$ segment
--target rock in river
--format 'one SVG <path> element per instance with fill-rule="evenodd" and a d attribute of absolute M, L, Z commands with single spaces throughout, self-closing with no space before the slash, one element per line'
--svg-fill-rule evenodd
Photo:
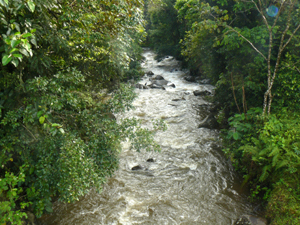
<path fill-rule="evenodd" d="M 235 223 L 235 225 L 267 225 L 267 223 L 266 219 L 259 217 L 251 215 L 244 215 L 242 216 L 238 219 L 237 220 Z"/>
<path fill-rule="evenodd" d="M 140 165 L 139 165 L 132 167 L 131 170 L 143 170 L 144 168 Z"/>
<path fill-rule="evenodd" d="M 196 90 L 193 92 L 195 96 L 204 96 L 211 95 L 211 92 L 210 92 L 206 90 L 202 91 L 198 90 Z"/>
<path fill-rule="evenodd" d="M 148 76 L 153 76 L 155 74 L 151 71 L 147 71 L 145 74 Z"/>

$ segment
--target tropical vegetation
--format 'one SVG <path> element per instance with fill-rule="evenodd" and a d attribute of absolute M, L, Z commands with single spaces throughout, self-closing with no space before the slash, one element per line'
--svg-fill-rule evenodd
<path fill-rule="evenodd" d="M 89 1 L 81 0 L 68 1 L 62 0 L 0 0 L 0 51 L 1 55 L 0 78 L 0 224 L 22 224 L 29 211 L 39 217 L 46 212 L 52 212 L 52 202 L 56 200 L 67 202 L 74 202 L 92 189 L 100 190 L 107 177 L 111 175 L 118 165 L 118 155 L 122 141 L 131 141 L 133 149 L 158 149 L 158 145 L 153 142 L 152 131 L 141 128 L 138 119 L 129 119 L 117 120 L 115 116 L 131 108 L 135 94 L 126 81 L 140 76 L 141 49 L 139 44 L 145 36 L 142 4 L 141 0 L 116 0 L 112 1 L 96 0 Z"/>
<path fill-rule="evenodd" d="M 247 1 L 241 0 L 162 0 L 154 6 L 149 3 L 149 43 L 161 54 L 172 54 L 178 58 L 183 58 L 192 75 L 210 79 L 216 87 L 214 101 L 223 113 L 218 114 L 223 128 L 222 132 L 224 151 L 244 177 L 244 184 L 250 187 L 252 200 L 265 200 L 266 216 L 272 224 L 299 224 L 300 213 L 299 208 L 300 203 L 299 192 L 300 153 L 299 149 L 300 139 L 299 97 L 300 85 L 299 81 L 300 75 L 299 63 L 300 51 L 300 3 L 296 0 L 276 1 L 254 0 Z M 172 52 L 161 47 L 166 39 L 170 44 L 174 43 Z M 170 18 L 170 12 L 177 17 L 176 24 L 174 18 Z M 167 39 L 172 37 L 172 42 Z"/>

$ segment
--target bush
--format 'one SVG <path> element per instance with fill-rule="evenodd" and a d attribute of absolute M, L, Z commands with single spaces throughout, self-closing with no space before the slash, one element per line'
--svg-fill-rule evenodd
<path fill-rule="evenodd" d="M 267 207 L 267 211 L 266 215 L 270 221 L 270 225 L 280 225 L 284 224 L 295 225 L 300 224 L 300 202 L 299 173 L 292 176 L 289 173 L 285 178 L 281 178 L 274 186 L 274 189 L 271 194 Z"/>

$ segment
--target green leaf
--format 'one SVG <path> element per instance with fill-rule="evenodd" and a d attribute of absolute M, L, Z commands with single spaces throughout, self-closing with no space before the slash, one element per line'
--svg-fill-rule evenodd
<path fill-rule="evenodd" d="M 25 49 L 29 52 L 31 48 L 31 45 L 27 42 L 25 45 Z"/>
<path fill-rule="evenodd" d="M 53 122 L 52 127 L 62 127 L 62 125 L 55 123 L 54 124 Z"/>
<path fill-rule="evenodd" d="M 233 138 L 236 140 L 240 139 L 239 138 L 239 133 L 238 132 L 234 132 L 233 134 Z"/>
<path fill-rule="evenodd" d="M 37 44 L 36 39 L 31 39 L 30 42 L 37 47 Z"/>
<path fill-rule="evenodd" d="M 19 65 L 19 61 L 17 59 L 13 59 L 12 62 L 12 64 L 16 67 Z"/>
<path fill-rule="evenodd" d="M 16 51 L 18 51 L 18 49 L 16 48 L 14 48 L 9 52 L 12 53 Z"/>
<path fill-rule="evenodd" d="M 31 167 L 29 171 L 29 174 L 32 174 L 34 171 L 34 167 Z"/>
<path fill-rule="evenodd" d="M 53 211 L 52 207 L 48 205 L 45 207 L 45 209 L 48 213 L 52 213 Z"/>
<path fill-rule="evenodd" d="M 19 52 L 28 57 L 29 57 L 29 52 L 28 54 L 27 50 L 23 49 L 19 49 Z"/>
<path fill-rule="evenodd" d="M 37 114 L 38 119 L 39 118 L 43 115 L 43 111 L 39 111 Z"/>
<path fill-rule="evenodd" d="M 21 58 L 21 60 L 23 56 L 20 54 L 13 54 L 13 56 L 17 58 Z"/>
<path fill-rule="evenodd" d="M 27 4 L 31 12 L 34 12 L 35 8 L 35 5 L 33 1 L 28 1 Z"/>
<path fill-rule="evenodd" d="M 63 128 L 59 128 L 59 130 L 63 135 L 65 132 Z"/>
<path fill-rule="evenodd" d="M 6 38 L 4 39 L 6 44 L 10 45 L 11 41 L 9 38 Z"/>
<path fill-rule="evenodd" d="M 45 117 L 43 116 L 42 115 L 39 119 L 40 124 L 43 124 L 45 120 Z"/>
<path fill-rule="evenodd" d="M 11 47 L 14 48 L 19 44 L 20 44 L 21 41 L 19 40 L 12 40 L 11 43 Z"/>
<path fill-rule="evenodd" d="M 6 65 L 12 60 L 12 57 L 7 55 L 4 55 L 2 59 L 2 63 L 4 67 Z"/>
<path fill-rule="evenodd" d="M 20 25 L 18 23 L 14 22 L 15 27 L 20 33 Z"/>
<path fill-rule="evenodd" d="M 4 0 L 7 5 L 8 5 L 8 0 Z"/>
<path fill-rule="evenodd" d="M 33 35 L 30 33 L 25 33 L 27 34 L 23 34 L 22 37 L 23 38 L 31 37 Z"/>

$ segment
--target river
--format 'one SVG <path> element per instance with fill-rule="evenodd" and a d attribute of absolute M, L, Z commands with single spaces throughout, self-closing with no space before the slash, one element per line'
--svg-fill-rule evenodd
<path fill-rule="evenodd" d="M 206 90 L 213 92 L 214 87 L 210 85 L 204 85 L 188 82 L 183 79 L 185 73 L 180 70 L 180 63 L 171 57 L 167 57 L 158 63 L 154 58 L 155 54 L 149 50 L 145 50 L 144 54 L 145 60 L 143 64 L 145 71 L 151 70 L 156 75 L 160 75 L 175 84 L 176 88 L 168 87 L 164 90 L 158 89 L 148 89 L 144 90 L 136 89 L 138 96 L 134 102 L 135 109 L 118 117 L 137 117 L 143 121 L 144 126 L 150 126 L 152 119 L 162 119 L 167 123 L 168 129 L 157 133 L 155 139 L 161 146 L 161 152 L 136 152 L 129 149 L 128 143 L 124 143 L 122 152 L 120 154 L 120 165 L 113 177 L 109 179 L 101 194 L 92 192 L 79 201 L 71 204 L 54 203 L 54 212 L 50 215 L 43 216 L 38 223 L 42 225 L 94 225 L 98 224 L 117 225 L 173 225 L 177 224 L 184 225 L 203 224 L 216 225 L 231 225 L 240 215 L 252 212 L 252 205 L 247 202 L 246 196 L 241 187 L 241 180 L 228 160 L 222 152 L 219 143 L 219 131 L 205 128 L 198 128 L 200 122 L 206 116 L 200 108 L 211 104 L 201 97 L 193 95 L 194 90 Z M 143 170 L 131 170 L 136 165 L 142 166 Z M 150 79 L 145 77 L 140 83 L 145 84 Z"/>

